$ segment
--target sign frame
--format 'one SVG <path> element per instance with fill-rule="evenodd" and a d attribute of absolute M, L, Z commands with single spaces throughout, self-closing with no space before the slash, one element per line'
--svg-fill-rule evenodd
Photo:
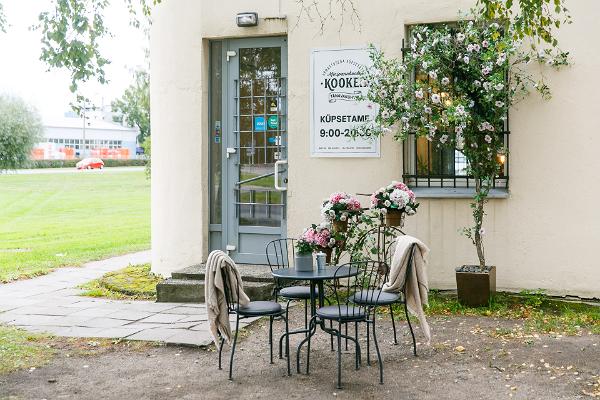
<path fill-rule="evenodd" d="M 350 140 L 364 144 L 368 142 L 372 144 L 369 151 L 360 150 L 354 151 L 324 151 L 316 149 L 317 135 L 316 118 L 317 118 L 315 106 L 316 102 L 316 92 L 315 87 L 320 83 L 316 76 L 316 59 L 318 53 L 331 52 L 340 52 L 340 54 L 349 51 L 362 51 L 369 52 L 368 46 L 363 45 L 361 46 L 353 46 L 317 48 L 311 49 L 310 64 L 310 156 L 313 158 L 381 158 L 381 153 L 380 138 L 366 139 L 355 138 Z M 376 115 L 378 109 L 374 108 L 374 111 L 370 111 L 373 117 Z"/>

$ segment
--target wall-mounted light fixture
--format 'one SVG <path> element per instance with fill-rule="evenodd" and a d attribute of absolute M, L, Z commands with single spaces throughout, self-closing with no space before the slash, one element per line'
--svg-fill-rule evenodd
<path fill-rule="evenodd" d="M 257 26 L 258 24 L 258 13 L 256 12 L 244 12 L 242 13 L 238 13 L 236 18 L 237 24 L 237 26 L 242 27 L 248 27 Z"/>

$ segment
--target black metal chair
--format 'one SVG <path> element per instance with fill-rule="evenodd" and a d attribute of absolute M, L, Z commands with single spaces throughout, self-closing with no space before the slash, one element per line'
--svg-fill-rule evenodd
<path fill-rule="evenodd" d="M 390 266 L 395 248 L 396 236 L 405 234 L 399 228 L 388 226 L 381 223 L 380 224 L 364 233 L 357 241 L 351 254 L 351 261 L 368 260 L 372 260 L 385 263 Z M 413 342 L 413 354 L 417 356 L 416 340 L 413 328 L 410 320 L 406 302 L 406 289 L 404 286 L 399 293 L 383 292 L 377 298 L 377 304 L 371 303 L 365 303 L 370 306 L 381 307 L 389 307 L 394 337 L 394 344 L 398 345 L 396 325 L 393 312 L 393 306 L 396 304 L 403 304 L 406 318 Z M 413 244 L 408 262 L 407 276 L 411 271 L 415 248 Z M 370 355 L 367 351 L 367 362 L 370 363 Z M 368 301 L 359 297 L 355 300 L 362 301 Z M 369 336 L 367 333 L 367 340 Z M 369 347 L 368 340 L 367 347 Z"/>
<path fill-rule="evenodd" d="M 241 306 L 238 301 L 241 284 L 238 279 L 237 275 L 235 275 L 235 282 L 231 282 L 226 271 L 221 269 L 224 285 L 225 297 L 229 314 L 236 314 L 236 321 L 235 332 L 230 355 L 229 380 L 232 380 L 232 373 L 234 356 L 235 352 L 239 329 L 239 320 L 247 318 L 269 316 L 269 335 L 270 363 L 273 364 L 273 322 L 276 317 L 282 318 L 285 322 L 285 330 L 287 334 L 289 331 L 286 309 L 284 311 L 279 303 L 270 301 L 250 301 L 247 305 Z M 218 369 L 222 370 L 222 349 L 226 338 L 221 337 L 219 349 L 219 360 Z M 291 375 L 290 370 L 290 361 L 288 356 L 287 365 L 287 370 L 288 376 Z M 289 339 L 286 339 L 286 353 L 289 353 Z"/>
<path fill-rule="evenodd" d="M 296 239 L 287 238 L 270 241 L 266 247 L 266 255 L 271 271 L 292 266 L 295 254 L 295 247 Z M 286 286 L 284 282 L 274 277 L 275 284 L 274 291 L 274 298 L 277 303 L 279 297 L 287 300 L 286 309 L 286 317 L 291 300 L 304 300 L 305 329 L 308 329 L 308 302 L 310 299 L 310 286 L 296 285 Z"/>
<path fill-rule="evenodd" d="M 309 372 L 310 358 L 310 342 L 318 323 L 320 323 L 322 330 L 337 338 L 337 388 L 341 389 L 341 338 L 354 342 L 355 348 L 355 364 L 357 371 L 361 363 L 361 352 L 358 337 L 358 324 L 363 323 L 373 325 L 372 334 L 377 353 L 379 366 L 379 382 L 383 385 L 383 364 L 375 330 L 376 307 L 366 303 L 352 302 L 352 297 L 359 293 L 365 293 L 365 297 L 372 301 L 377 301 L 381 295 L 381 286 L 385 283 L 389 268 L 385 262 L 369 261 L 359 261 L 345 264 L 337 268 L 334 277 L 333 293 L 336 304 L 319 308 L 316 315 L 311 321 L 311 334 L 300 343 L 297 352 L 297 367 L 299 371 L 301 346 L 308 341 L 307 350 L 307 373 Z M 355 337 L 342 333 L 342 326 L 353 322 L 355 326 Z M 329 321 L 337 324 L 336 328 L 327 327 L 324 321 Z M 348 269 L 356 269 L 358 273 L 348 276 Z"/>

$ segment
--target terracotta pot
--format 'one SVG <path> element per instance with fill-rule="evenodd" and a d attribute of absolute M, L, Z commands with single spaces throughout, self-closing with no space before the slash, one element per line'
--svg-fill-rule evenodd
<path fill-rule="evenodd" d="M 333 230 L 336 232 L 346 232 L 348 228 L 348 221 L 338 221 L 336 220 L 332 222 Z"/>
<path fill-rule="evenodd" d="M 403 227 L 404 212 L 399 210 L 393 209 L 389 209 L 385 216 L 386 225 L 391 226 L 398 227 Z"/>
<path fill-rule="evenodd" d="M 471 307 L 488 306 L 491 297 L 496 291 L 496 266 L 486 267 L 487 270 L 482 272 L 461 272 L 462 267 L 456 269 L 456 276 L 458 299 L 461 304 Z"/>

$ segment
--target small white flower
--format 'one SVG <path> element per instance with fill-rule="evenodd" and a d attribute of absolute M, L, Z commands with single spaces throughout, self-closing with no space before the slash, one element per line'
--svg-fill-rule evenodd
<path fill-rule="evenodd" d="M 485 139 L 485 140 L 488 144 L 491 143 L 492 139 L 493 138 L 489 135 L 486 135 L 484 139 Z"/>
<path fill-rule="evenodd" d="M 468 56 L 464 56 L 463 59 L 464 63 L 468 64 L 470 62 L 470 58 Z"/>
<path fill-rule="evenodd" d="M 386 109 L 381 112 L 381 117 L 384 119 L 388 119 L 390 116 L 390 112 Z"/>
<path fill-rule="evenodd" d="M 474 107 L 475 104 L 473 100 L 470 100 L 469 105 L 468 105 L 470 108 Z"/>
<path fill-rule="evenodd" d="M 491 90 L 492 86 L 493 85 L 489 82 L 484 82 L 483 85 L 484 90 L 488 91 Z"/>
<path fill-rule="evenodd" d="M 385 89 L 381 89 L 379 93 L 380 97 L 385 98 L 387 95 L 387 91 Z"/>
<path fill-rule="evenodd" d="M 461 134 L 463 133 L 463 129 L 465 129 L 461 126 L 457 126 L 455 127 L 455 131 L 457 134 Z"/>
<path fill-rule="evenodd" d="M 427 70 L 428 66 L 428 62 L 424 61 L 422 64 L 423 69 L 426 70 Z"/>
<path fill-rule="evenodd" d="M 499 108 L 504 106 L 504 102 L 500 101 L 496 101 L 495 104 L 498 108 L 499 106 Z"/>
<path fill-rule="evenodd" d="M 481 86 L 481 82 L 479 80 L 475 80 L 473 83 L 475 87 L 479 87 Z"/>
<path fill-rule="evenodd" d="M 456 138 L 456 147 L 458 150 L 462 150 L 464 147 L 464 138 L 462 135 L 458 134 Z"/>
<path fill-rule="evenodd" d="M 482 226 L 479 231 L 479 233 L 481 236 L 485 235 L 486 232 L 484 228 Z"/>
<path fill-rule="evenodd" d="M 334 238 L 331 238 L 329 241 L 329 245 L 332 246 L 336 245 L 334 244 L 336 243 Z"/>
<path fill-rule="evenodd" d="M 430 70 L 429 75 L 430 78 L 435 80 L 436 78 L 437 80 L 437 72 L 435 71 L 431 71 Z"/>
<path fill-rule="evenodd" d="M 423 95 L 423 91 L 424 90 L 420 89 L 416 91 L 415 92 L 415 97 L 419 99 L 423 99 L 424 93 Z"/>
<path fill-rule="evenodd" d="M 441 81 L 442 85 L 447 85 L 451 82 L 450 81 L 448 77 L 444 77 Z"/>
<path fill-rule="evenodd" d="M 459 104 L 456 108 L 456 113 L 458 116 L 462 116 L 465 115 L 465 111 L 464 106 L 460 105 Z"/>
<path fill-rule="evenodd" d="M 503 83 L 499 83 L 495 85 L 495 89 L 498 91 L 502 90 L 504 88 L 504 84 Z"/>
<path fill-rule="evenodd" d="M 439 139 L 442 144 L 445 144 L 448 139 L 448 135 L 445 134 L 441 136 L 440 139 Z"/>
<path fill-rule="evenodd" d="M 432 111 L 431 107 L 425 106 L 427 107 L 424 107 L 423 111 L 427 114 L 431 114 L 432 112 Z"/>
<path fill-rule="evenodd" d="M 402 118 L 401 116 L 401 120 L 403 123 L 407 123 L 409 122 L 409 118 L 405 116 L 403 116 Z"/>
<path fill-rule="evenodd" d="M 441 100 L 441 98 L 439 94 L 435 93 L 431 95 L 431 99 L 434 104 L 439 104 Z"/>
<path fill-rule="evenodd" d="M 487 75 L 491 72 L 491 68 L 488 66 L 486 66 L 482 68 L 482 73 L 483 75 Z"/>
<path fill-rule="evenodd" d="M 465 35 L 463 33 L 459 33 L 456 35 L 456 39 L 460 42 L 461 42 L 465 39 Z"/>
<path fill-rule="evenodd" d="M 481 47 L 488 48 L 489 46 L 489 42 L 487 40 L 483 40 L 481 45 L 483 46 Z"/>
<path fill-rule="evenodd" d="M 475 52 L 479 52 L 481 48 L 478 44 L 475 44 L 473 47 L 473 48 Z"/>
<path fill-rule="evenodd" d="M 340 216 L 340 221 L 345 221 L 347 220 L 347 216 L 344 214 Z"/>
<path fill-rule="evenodd" d="M 389 200 L 385 200 L 387 201 L 384 201 L 384 205 L 385 207 L 389 207 L 391 206 L 391 202 Z"/>

